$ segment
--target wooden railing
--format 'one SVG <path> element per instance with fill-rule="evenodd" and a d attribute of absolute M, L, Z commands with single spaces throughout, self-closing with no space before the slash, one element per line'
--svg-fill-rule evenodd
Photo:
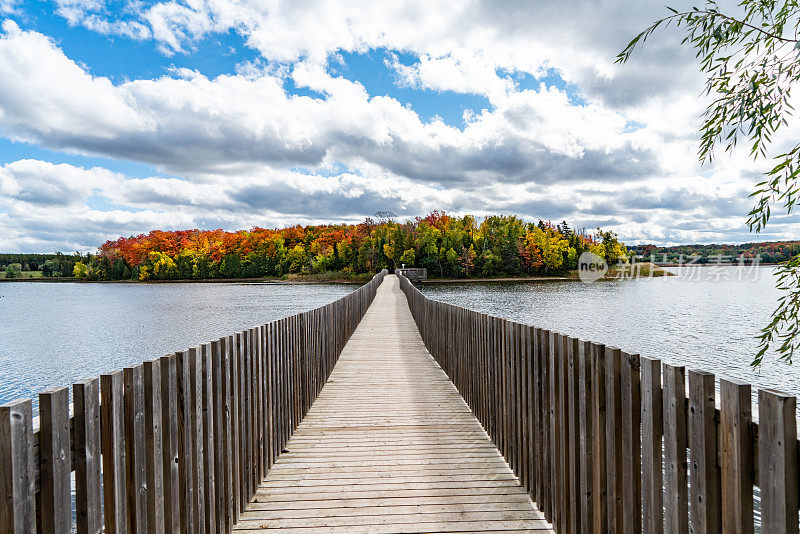
<path fill-rule="evenodd" d="M 597 532 L 654 533 L 746 533 L 754 532 L 754 485 L 760 488 L 760 526 L 764 534 L 798 533 L 798 449 L 795 396 L 771 390 L 758 391 L 758 424 L 752 418 L 751 385 L 721 378 L 717 400 L 714 374 L 666 364 L 651 358 L 428 299 L 405 278 L 399 278 L 422 337 L 430 353 L 449 376 L 557 533 Z"/>
<path fill-rule="evenodd" d="M 76 528 L 78 533 L 174 533 L 228 533 L 323 386 L 345 344 L 366 311 L 387 271 L 383 271 L 355 292 L 327 305 L 250 329 L 190 349 L 74 384 L 71 416 L 68 388 L 57 388 L 39 394 L 39 428 L 35 430 L 31 399 L 0 405 L 0 533 L 67 533 Z M 74 471 L 74 503 L 70 476 Z"/>

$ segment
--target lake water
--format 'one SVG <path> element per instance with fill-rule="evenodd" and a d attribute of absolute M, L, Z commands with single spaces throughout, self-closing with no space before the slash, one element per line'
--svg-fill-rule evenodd
<path fill-rule="evenodd" d="M 428 297 L 548 329 L 564 334 L 620 348 L 624 351 L 659 358 L 668 363 L 714 372 L 717 376 L 740 379 L 759 387 L 775 388 L 800 396 L 800 361 L 788 366 L 767 355 L 761 369 L 753 370 L 749 365 L 757 351 L 756 334 L 768 322 L 779 298 L 772 267 L 744 268 L 714 266 L 671 269 L 679 276 L 601 281 L 588 284 L 575 280 L 515 283 L 487 282 L 464 284 L 428 283 L 420 288 Z"/>
<path fill-rule="evenodd" d="M 328 303 L 353 290 L 354 285 L 239 283 L 134 284 L 2 283 L 0 287 L 0 402 L 34 395 L 45 388 L 63 385 L 203 343 L 237 331 Z M 682 269 L 682 276 L 601 282 L 557 281 L 513 283 L 490 282 L 422 285 L 422 291 L 430 297 L 616 347 L 693 368 L 712 371 L 720 377 L 738 378 L 759 387 L 772 387 L 800 395 L 800 362 L 791 367 L 768 357 L 760 370 L 754 371 L 748 366 L 757 349 L 755 334 L 767 323 L 778 299 L 771 267 L 761 267 L 740 277 L 733 268 Z"/>
<path fill-rule="evenodd" d="M 333 301 L 357 286 L 332 284 L 304 285 L 252 283 L 121 284 L 1 283 L 0 288 L 0 402 L 31 396 L 49 387 L 60 386 L 189 347 Z M 800 395 L 800 362 L 790 367 L 769 356 L 757 372 L 748 366 L 757 350 L 756 333 L 768 322 L 778 298 L 771 266 L 742 272 L 732 268 L 677 268 L 678 277 L 604 281 L 587 284 L 577 281 L 448 283 L 424 284 L 421 289 L 429 297 L 661 359 L 666 362 L 714 372 L 719 377 L 739 378 L 759 387 L 771 387 Z M 756 532 L 759 528 L 760 499 L 756 488 L 755 500 Z"/>
<path fill-rule="evenodd" d="M 235 332 L 326 304 L 354 290 L 358 286 L 337 284 L 204 283 L 161 284 L 0 282 L 0 403 L 22 397 L 30 397 L 49 387 L 65 386 L 77 381 L 210 341 Z"/>

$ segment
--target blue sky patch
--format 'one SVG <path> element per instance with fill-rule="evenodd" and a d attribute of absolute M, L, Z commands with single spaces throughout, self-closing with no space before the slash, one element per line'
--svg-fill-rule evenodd
<path fill-rule="evenodd" d="M 107 77 L 117 84 L 128 80 L 157 78 L 169 74 L 171 68 L 186 68 L 197 71 L 210 78 L 226 74 L 235 74 L 237 65 L 244 62 L 256 60 L 259 56 L 258 52 L 245 46 L 245 40 L 233 29 L 223 33 L 216 33 L 194 44 L 185 46 L 186 53 L 176 53 L 170 56 L 164 55 L 151 39 L 142 41 L 114 35 L 104 35 L 87 29 L 79 25 L 71 26 L 66 20 L 55 13 L 52 4 L 48 2 L 28 2 L 22 15 L 7 17 L 13 20 L 24 30 L 32 30 L 51 36 L 67 57 L 84 66 L 92 75 Z"/>
<path fill-rule="evenodd" d="M 112 203 L 110 199 L 100 194 L 91 194 L 86 200 L 86 206 L 91 209 L 105 212 L 119 210 L 130 212 L 139 212 L 146 211 L 146 208 L 138 208 L 125 205 L 120 205 Z"/>
<path fill-rule="evenodd" d="M 501 68 L 497 70 L 498 75 L 502 77 L 510 77 L 515 83 L 519 91 L 529 90 L 538 90 L 541 84 L 544 83 L 547 89 L 555 88 L 566 93 L 569 103 L 576 106 L 584 106 L 586 103 L 577 85 L 566 82 L 561 76 L 558 69 L 548 68 L 545 75 L 537 77 L 525 72 L 516 71 L 510 72 Z"/>
<path fill-rule="evenodd" d="M 89 156 L 63 151 L 53 151 L 34 144 L 13 141 L 0 137 L 0 165 L 23 159 L 33 159 L 45 161 L 55 164 L 67 164 L 84 168 L 101 167 L 134 178 L 159 177 L 167 177 L 167 175 L 160 172 L 154 167 L 143 163 L 99 157 Z"/>
<path fill-rule="evenodd" d="M 334 177 L 344 175 L 342 174 L 362 175 L 359 170 L 350 168 L 341 162 L 337 162 L 331 165 L 317 168 L 310 168 L 302 166 L 293 167 L 288 170 L 304 175 L 313 176 Z"/>
<path fill-rule="evenodd" d="M 417 112 L 423 122 L 431 122 L 437 115 L 447 125 L 463 129 L 466 125 L 463 116 L 465 110 L 469 109 L 478 114 L 484 109 L 494 109 L 487 98 L 481 95 L 405 87 L 398 86 L 396 72 L 388 66 L 395 56 L 401 64 L 408 65 L 415 63 L 418 59 L 414 54 L 404 53 L 393 53 L 384 48 L 380 48 L 361 53 L 355 52 L 340 52 L 337 58 L 331 59 L 328 64 L 328 73 L 362 84 L 370 96 L 389 96 Z"/>

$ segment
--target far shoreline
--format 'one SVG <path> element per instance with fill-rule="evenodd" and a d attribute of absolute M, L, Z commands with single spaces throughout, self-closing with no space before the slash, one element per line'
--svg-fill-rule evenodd
<path fill-rule="evenodd" d="M 60 277 L 0 278 L 0 282 L 79 283 L 147 284 L 231 283 L 235 284 L 250 283 L 298 285 L 309 284 L 336 284 L 349 285 L 364 284 L 370 280 L 373 274 L 363 274 L 348 276 L 343 276 L 339 273 L 323 273 L 318 275 L 308 274 L 303 275 L 291 274 L 280 277 L 232 278 L 193 279 L 157 280 L 83 280 L 73 277 Z M 423 284 L 490 283 L 568 281 L 580 281 L 577 269 L 552 276 L 517 276 L 454 278 L 430 278 L 419 283 Z M 643 278 L 669 276 L 676 275 L 656 265 L 651 274 L 649 268 L 634 278 Z M 613 269 L 602 279 L 611 280 L 618 278 L 619 271 Z M 640 265 L 649 265 L 644 263 Z"/>

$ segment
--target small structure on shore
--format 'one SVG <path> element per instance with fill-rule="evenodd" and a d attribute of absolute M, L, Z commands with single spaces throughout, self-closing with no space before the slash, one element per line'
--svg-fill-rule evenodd
<path fill-rule="evenodd" d="M 406 267 L 403 263 L 402 268 L 396 269 L 396 274 L 401 274 L 413 283 L 427 280 L 427 268 L 422 268 Z"/>

